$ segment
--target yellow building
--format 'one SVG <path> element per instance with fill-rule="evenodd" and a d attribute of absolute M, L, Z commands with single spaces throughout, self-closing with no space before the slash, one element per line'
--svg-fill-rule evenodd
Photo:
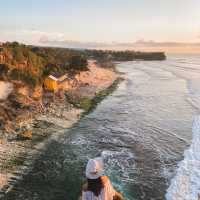
<path fill-rule="evenodd" d="M 44 88 L 48 90 L 55 91 L 58 89 L 58 79 L 52 75 L 50 75 L 45 79 L 44 84 Z"/>
<path fill-rule="evenodd" d="M 60 88 L 66 88 L 66 85 L 69 85 L 67 84 L 69 80 L 69 79 L 67 74 L 58 73 L 54 73 L 50 75 L 44 80 L 44 88 L 47 90 L 56 91 Z"/>

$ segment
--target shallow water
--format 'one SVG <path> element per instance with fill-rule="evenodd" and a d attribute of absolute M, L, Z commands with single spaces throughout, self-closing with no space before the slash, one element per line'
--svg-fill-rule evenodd
<path fill-rule="evenodd" d="M 122 63 L 118 64 L 118 70 L 124 73 L 125 81 L 122 82 L 114 93 L 99 104 L 95 111 L 86 116 L 70 130 L 66 132 L 66 135 L 52 140 L 43 153 L 36 161 L 30 173 L 24 176 L 22 181 L 18 182 L 7 195 L 5 199 L 49 200 L 54 199 L 76 200 L 80 191 L 81 185 L 84 181 L 84 170 L 87 160 L 93 157 L 100 156 L 104 159 L 106 168 L 105 172 L 111 179 L 114 185 L 126 198 L 126 200 L 137 200 L 164 199 L 164 196 L 177 167 L 178 162 L 183 159 L 183 152 L 190 145 L 192 136 L 191 130 L 193 117 L 198 114 L 200 107 L 200 57 L 196 56 L 187 56 L 182 56 L 170 57 L 165 61 L 142 61 Z"/>

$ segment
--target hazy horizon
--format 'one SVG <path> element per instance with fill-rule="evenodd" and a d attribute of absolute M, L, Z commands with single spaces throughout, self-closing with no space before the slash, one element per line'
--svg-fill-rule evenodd
<path fill-rule="evenodd" d="M 40 0 L 30 1 L 21 0 L 20 2 L 15 0 L 9 0 L 1 3 L 0 41 L 17 41 L 28 44 L 47 46 L 55 46 L 77 48 L 87 48 L 110 49 L 122 50 L 126 49 L 148 51 L 162 51 L 175 53 L 180 52 L 192 52 L 190 53 L 200 52 L 200 21 L 199 23 L 200 14 L 199 10 L 200 4 L 199 0 L 171 0 L 167 1 L 161 0 L 147 1 L 143 0 L 139 1 L 125 0 L 127 1 L 112 0 L 108 1 L 104 0 L 100 1 L 94 0 L 92 2 L 88 0 L 67 0 L 69 1 L 60 0 L 53 2 L 48 0 L 38 1 Z"/>

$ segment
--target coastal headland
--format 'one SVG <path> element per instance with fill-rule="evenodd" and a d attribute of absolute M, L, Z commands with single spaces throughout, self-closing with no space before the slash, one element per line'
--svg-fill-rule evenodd
<path fill-rule="evenodd" d="M 137 59 L 152 60 L 163 60 L 166 58 L 164 53 L 146 53 L 129 51 L 121 52 L 94 50 L 77 50 L 71 49 L 51 48 L 28 46 L 14 42 L 12 43 L 4 43 L 0 48 L 0 146 L 0 189 L 3 194 L 8 191 L 13 183 L 13 178 L 17 177 L 29 170 L 34 160 L 39 154 L 52 137 L 59 137 L 59 135 L 66 134 L 66 130 L 73 126 L 80 118 L 89 112 L 105 97 L 113 91 L 122 78 L 120 74 L 116 71 L 113 61 L 129 61 Z"/>

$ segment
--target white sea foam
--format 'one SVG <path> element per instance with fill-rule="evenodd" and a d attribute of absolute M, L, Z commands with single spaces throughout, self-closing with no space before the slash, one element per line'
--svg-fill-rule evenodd
<path fill-rule="evenodd" d="M 193 136 L 192 143 L 189 149 L 186 150 L 184 154 L 184 160 L 180 162 L 176 175 L 173 179 L 172 178 L 171 184 L 167 191 L 166 198 L 168 200 L 198 200 L 200 197 L 200 116 L 199 116 L 194 119 L 192 131 L 193 131 Z"/>
<path fill-rule="evenodd" d="M 119 151 L 113 150 L 106 150 L 102 151 L 101 156 L 102 157 L 104 161 L 106 174 L 111 178 L 113 186 L 119 191 L 122 192 L 122 193 L 126 200 L 133 200 L 132 196 L 129 195 L 131 195 L 131 191 L 127 191 L 127 183 L 129 184 L 134 182 L 134 180 L 133 171 L 136 170 L 135 161 L 135 155 L 131 153 L 128 149 L 119 149 Z"/>

